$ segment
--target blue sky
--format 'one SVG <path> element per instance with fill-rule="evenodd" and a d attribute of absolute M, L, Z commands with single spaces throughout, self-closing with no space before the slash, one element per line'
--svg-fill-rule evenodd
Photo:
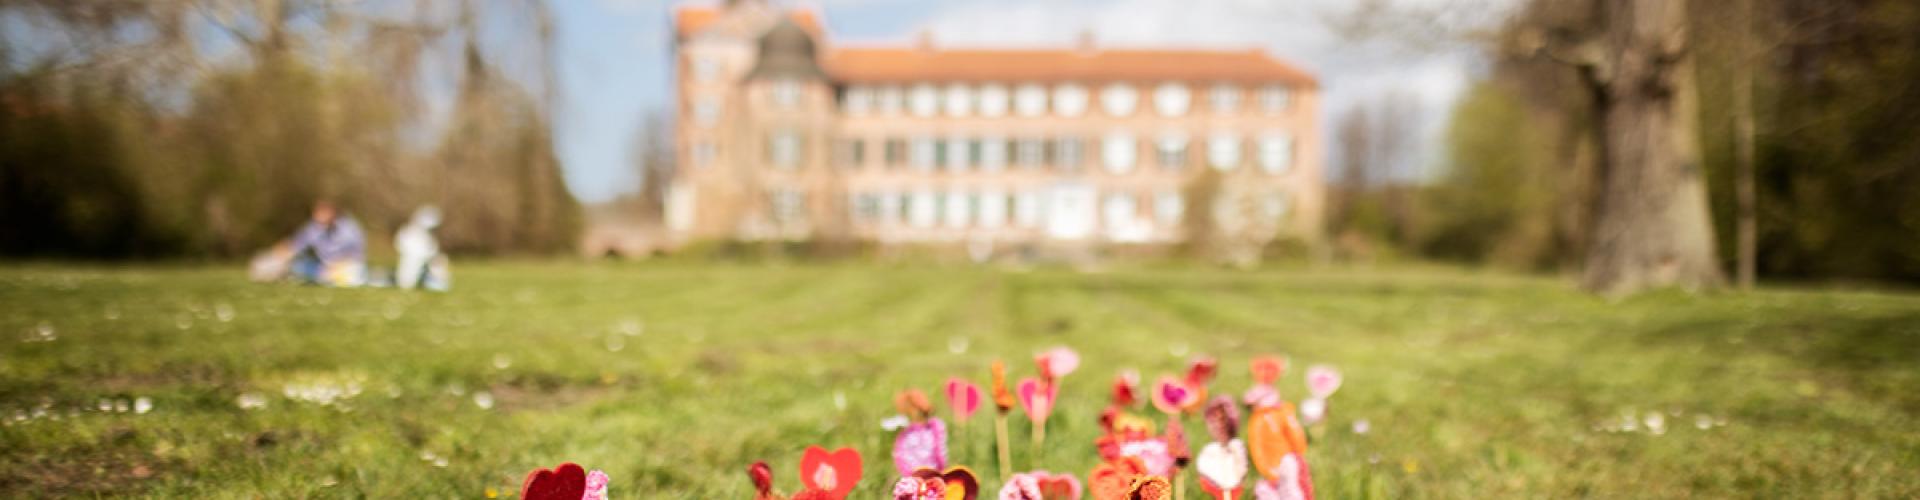
<path fill-rule="evenodd" d="M 937 44 L 958 46 L 1067 45 L 1083 31 L 1091 31 L 1102 46 L 1263 47 L 1282 58 L 1319 73 L 1326 95 L 1322 123 L 1354 104 L 1390 91 L 1411 92 L 1421 103 L 1424 152 L 1415 161 L 1425 163 L 1442 120 L 1473 72 L 1473 57 L 1461 50 L 1412 54 L 1342 39 L 1326 26 L 1351 3 L 1347 0 L 821 0 L 806 2 L 774 0 L 774 4 L 806 6 L 823 12 L 832 42 L 909 41 L 923 31 L 932 34 Z M 556 133 L 568 185 L 584 201 L 603 201 L 639 187 L 630 165 L 631 144 L 646 113 L 670 113 L 670 10 L 682 0 L 559 0 L 555 4 L 560 36 L 561 100 Z"/>

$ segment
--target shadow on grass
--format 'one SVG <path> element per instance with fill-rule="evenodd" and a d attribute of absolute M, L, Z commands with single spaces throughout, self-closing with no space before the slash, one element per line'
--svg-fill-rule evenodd
<path fill-rule="evenodd" d="M 1759 313 L 1738 309 L 1721 309 L 1677 318 L 1645 328 L 1639 337 L 1649 342 L 1693 342 L 1702 344 L 1706 352 L 1722 352 L 1731 348 L 1771 353 L 1815 374 L 1825 381 L 1836 382 L 1869 399 L 1889 403 L 1910 415 L 1920 414 L 1920 394 L 1911 390 L 1910 383 L 1920 376 L 1920 309 L 1903 309 L 1846 312 L 1810 305 L 1765 313 L 1764 319 L 1754 319 Z"/>

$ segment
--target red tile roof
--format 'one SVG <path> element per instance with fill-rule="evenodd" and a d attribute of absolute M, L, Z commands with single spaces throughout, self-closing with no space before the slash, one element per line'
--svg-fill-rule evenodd
<path fill-rule="evenodd" d="M 719 18 L 721 11 L 717 7 L 683 6 L 676 9 L 674 23 L 678 36 L 683 38 L 694 33 L 706 27 Z M 811 11 L 803 10 L 794 10 L 789 13 L 793 21 L 817 37 L 824 31 L 820 18 Z"/>
<path fill-rule="evenodd" d="M 1317 80 L 1309 73 L 1273 58 L 1261 50 L 1073 50 L 873 48 L 841 48 L 829 50 L 822 63 L 836 80 L 874 82 L 941 81 L 995 81 L 1011 83 L 1029 81 L 1171 80 L 1196 81 L 1282 82 L 1305 87 L 1317 87 Z"/>

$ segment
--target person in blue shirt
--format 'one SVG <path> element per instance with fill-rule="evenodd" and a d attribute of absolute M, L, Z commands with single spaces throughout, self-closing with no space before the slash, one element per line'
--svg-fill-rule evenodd
<path fill-rule="evenodd" d="M 323 200 L 316 202 L 309 222 L 296 232 L 288 245 L 293 261 L 290 271 L 295 277 L 308 283 L 337 286 L 357 286 L 365 282 L 365 236 L 359 224 L 351 217 L 340 214 L 330 201 Z"/>

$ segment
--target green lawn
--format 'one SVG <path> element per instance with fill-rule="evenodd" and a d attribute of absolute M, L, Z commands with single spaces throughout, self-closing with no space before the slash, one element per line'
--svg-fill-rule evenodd
<path fill-rule="evenodd" d="M 1290 400 L 1304 393 L 1299 376 L 1307 364 L 1333 363 L 1347 374 L 1328 425 L 1316 431 L 1309 460 L 1323 498 L 1920 497 L 1920 295 L 1800 290 L 1694 296 L 1660 292 L 1613 303 L 1575 292 L 1564 280 L 1436 269 L 1235 272 L 1193 268 L 1122 268 L 1099 273 L 921 265 L 656 264 L 488 264 L 459 267 L 455 292 L 440 295 L 249 284 L 238 269 L 165 267 L 116 270 L 35 265 L 0 268 L 0 488 L 0 496 L 327 497 L 477 497 L 513 493 L 527 469 L 568 460 L 607 470 L 619 498 L 749 499 L 746 464 L 768 459 L 783 490 L 796 490 L 799 452 L 808 444 L 853 445 L 868 458 L 857 498 L 878 498 L 891 479 L 890 435 L 881 429 L 895 391 L 914 386 L 932 391 L 953 374 L 984 381 L 990 360 L 1007 358 L 1016 378 L 1032 374 L 1031 353 L 1062 343 L 1079 349 L 1086 363 L 1066 379 L 1044 452 L 1016 445 L 1016 467 L 1085 472 L 1095 464 L 1096 416 L 1119 369 L 1174 373 L 1194 354 L 1218 356 L 1223 370 L 1213 389 L 1237 394 L 1248 385 L 1247 359 L 1278 352 L 1294 360 L 1281 388 Z M 956 435 L 955 460 L 975 466 L 996 493 L 989 420 Z M 1028 429 L 1016 413 L 1013 441 L 1024 443 Z M 1187 434 L 1204 440 L 1204 429 L 1193 420 Z"/>

